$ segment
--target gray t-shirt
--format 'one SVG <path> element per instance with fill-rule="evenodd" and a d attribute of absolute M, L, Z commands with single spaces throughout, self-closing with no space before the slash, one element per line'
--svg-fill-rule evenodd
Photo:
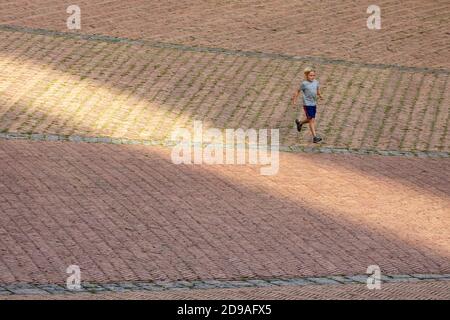
<path fill-rule="evenodd" d="M 300 90 L 302 91 L 303 95 L 303 102 L 305 106 L 316 106 L 317 96 L 317 90 L 319 87 L 319 83 L 317 80 L 309 81 L 305 80 L 301 83 Z"/>

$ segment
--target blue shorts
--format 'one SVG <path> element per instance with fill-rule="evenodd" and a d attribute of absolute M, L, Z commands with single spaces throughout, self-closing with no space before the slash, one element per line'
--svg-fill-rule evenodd
<path fill-rule="evenodd" d="M 307 119 L 311 119 L 315 118 L 316 112 L 316 106 L 304 106 L 304 109 Z"/>

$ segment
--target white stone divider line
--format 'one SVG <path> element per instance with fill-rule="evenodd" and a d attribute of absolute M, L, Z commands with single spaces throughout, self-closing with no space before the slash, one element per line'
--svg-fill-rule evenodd
<path fill-rule="evenodd" d="M 360 284 L 367 284 L 368 274 L 362 275 L 335 275 L 320 277 L 280 278 L 256 279 L 222 280 L 169 281 L 123 281 L 107 283 L 82 282 L 80 290 L 70 290 L 66 288 L 64 284 L 40 284 L 30 283 L 0 284 L 0 296 L 11 295 L 40 295 L 63 294 L 85 293 L 128 292 L 132 291 L 145 292 L 151 292 L 179 290 L 217 289 L 240 288 L 255 288 L 293 286 L 318 285 L 337 285 Z M 398 274 L 396 275 L 385 275 L 381 276 L 382 283 L 437 281 L 450 281 L 450 274 Z"/>
<path fill-rule="evenodd" d="M 175 146 L 178 142 L 169 140 L 147 140 L 122 138 L 99 136 L 95 137 L 89 136 L 69 135 L 71 136 L 52 134 L 22 133 L 12 133 L 4 132 L 0 134 L 0 140 L 29 140 L 33 141 L 62 142 L 76 142 L 113 144 L 126 145 L 139 145 L 156 146 L 171 147 Z M 282 152 L 301 153 L 314 153 L 337 154 L 375 155 L 388 156 L 401 156 L 408 157 L 431 158 L 450 158 L 450 152 L 440 151 L 408 151 L 388 150 L 366 149 L 337 148 L 333 147 L 325 147 L 317 146 L 313 147 L 296 145 L 290 146 L 280 146 L 278 150 Z M 226 144 L 222 147 L 227 148 Z M 205 142 L 204 146 L 208 145 Z"/>

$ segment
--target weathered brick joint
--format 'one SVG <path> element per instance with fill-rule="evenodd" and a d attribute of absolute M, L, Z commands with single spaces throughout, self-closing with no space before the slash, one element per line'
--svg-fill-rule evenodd
<path fill-rule="evenodd" d="M 218 289 L 254 288 L 292 286 L 317 285 L 334 285 L 363 284 L 367 283 L 367 275 L 360 275 L 346 276 L 339 275 L 335 276 L 296 278 L 254 279 L 232 280 L 207 280 L 185 281 L 164 281 L 148 282 L 144 281 L 103 283 L 82 282 L 80 290 L 68 290 L 65 285 L 57 284 L 34 284 L 28 283 L 4 285 L 0 284 L 0 295 L 36 295 L 59 294 L 88 293 L 121 292 L 144 292 L 148 291 L 152 292 L 174 290 Z M 381 283 L 409 282 L 430 281 L 450 281 L 450 274 L 413 274 L 409 275 L 385 275 L 381 276 Z"/>

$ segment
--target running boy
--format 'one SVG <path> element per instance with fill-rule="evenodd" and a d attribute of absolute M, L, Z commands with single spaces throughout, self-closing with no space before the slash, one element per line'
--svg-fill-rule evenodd
<path fill-rule="evenodd" d="M 301 84 L 300 88 L 295 92 L 292 98 L 292 103 L 295 109 L 297 103 L 297 99 L 301 90 L 303 98 L 303 105 L 304 111 L 306 115 L 306 119 L 302 121 L 298 119 L 294 120 L 297 126 L 297 130 L 300 132 L 302 128 L 303 124 L 308 123 L 311 132 L 313 136 L 313 142 L 316 143 L 320 142 L 323 139 L 316 135 L 315 120 L 317 102 L 317 98 L 322 99 L 319 88 L 319 82 L 315 78 L 315 71 L 311 68 L 304 69 L 305 79 Z"/>

